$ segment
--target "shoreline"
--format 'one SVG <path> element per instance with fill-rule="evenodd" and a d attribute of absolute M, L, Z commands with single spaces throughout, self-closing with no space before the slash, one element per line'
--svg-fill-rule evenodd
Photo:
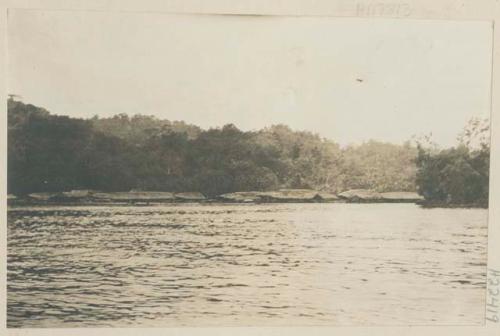
<path fill-rule="evenodd" d="M 70 202 L 54 202 L 50 201 L 46 202 L 28 201 L 19 200 L 15 201 L 7 201 L 7 208 L 27 206 L 76 206 L 80 207 L 111 206 L 135 206 L 139 207 L 144 206 L 187 205 L 187 204 L 204 205 L 251 205 L 282 204 L 414 204 L 425 209 L 441 209 L 445 208 L 454 209 L 489 209 L 488 205 L 470 204 L 450 204 L 433 202 L 383 201 L 348 201 L 344 200 L 326 201 L 290 201 L 258 202 L 246 202 L 226 201 L 215 199 L 200 201 L 178 201 L 156 202 L 146 202 L 142 201 L 126 202 L 80 202 L 76 201 Z"/>
<path fill-rule="evenodd" d="M 104 192 L 89 190 L 77 190 L 58 192 L 32 193 L 27 195 L 17 196 L 9 194 L 7 198 L 7 205 L 12 206 L 18 205 L 33 206 L 55 205 L 82 206 L 143 206 L 192 203 L 199 204 L 284 204 L 293 203 L 298 204 L 317 203 L 385 204 L 416 204 L 423 208 L 488 208 L 488 204 L 478 202 L 467 204 L 457 204 L 438 201 L 432 201 L 426 200 L 415 192 L 402 191 L 398 192 L 386 192 L 382 193 L 371 190 L 361 189 L 354 189 L 337 194 L 309 189 L 282 189 L 273 191 L 249 191 L 228 193 L 211 197 L 207 197 L 199 192 L 172 192 L 150 191 L 108 192 Z"/>

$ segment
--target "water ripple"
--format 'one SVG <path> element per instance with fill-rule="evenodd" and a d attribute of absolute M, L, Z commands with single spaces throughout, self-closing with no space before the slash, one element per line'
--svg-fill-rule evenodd
<path fill-rule="evenodd" d="M 411 204 L 321 204 L 209 205 L 182 204 L 178 205 L 129 207 L 125 206 L 95 207 L 59 206 L 10 208 L 8 212 L 8 327 L 92 327 L 234 325 L 396 325 L 419 324 L 479 324 L 483 322 L 487 234 L 486 211 L 478 209 L 423 209 Z"/>

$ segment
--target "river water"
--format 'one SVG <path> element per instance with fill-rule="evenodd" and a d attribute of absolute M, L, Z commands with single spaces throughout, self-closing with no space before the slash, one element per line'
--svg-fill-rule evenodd
<path fill-rule="evenodd" d="M 424 209 L 412 204 L 317 204 L 215 205 L 183 204 L 155 206 L 73 206 L 11 207 L 8 212 L 8 293 L 7 322 L 9 327 L 122 327 L 215 326 L 408 325 L 462 325 L 481 324 L 484 320 L 485 280 L 487 233 L 487 211 L 480 209 Z"/>

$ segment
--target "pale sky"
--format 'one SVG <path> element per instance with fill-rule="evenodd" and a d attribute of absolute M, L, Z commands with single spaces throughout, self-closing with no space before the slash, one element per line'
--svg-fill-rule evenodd
<path fill-rule="evenodd" d="M 87 118 L 96 115 L 105 117 L 120 113 L 153 115 L 170 120 L 181 120 L 207 128 L 232 123 L 243 130 L 254 130 L 282 122 L 295 129 L 312 131 L 341 144 L 357 143 L 370 139 L 399 143 L 409 140 L 411 136 L 432 132 L 435 141 L 444 146 L 454 145 L 457 134 L 472 116 L 487 117 L 490 111 L 492 24 L 488 22 L 470 22 L 298 17 L 234 16 L 52 11 L 10 10 L 8 23 L 9 93 L 19 94 L 24 102 L 44 107 L 55 114 Z"/>

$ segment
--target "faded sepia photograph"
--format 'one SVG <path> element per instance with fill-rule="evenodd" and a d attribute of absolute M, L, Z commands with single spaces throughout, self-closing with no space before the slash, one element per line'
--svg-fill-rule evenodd
<path fill-rule="evenodd" d="M 493 27 L 492 22 L 466 21 L 242 15 L 168 14 L 101 11 L 62 11 L 9 9 L 7 25 L 7 159 L 7 328 L 23 328 L 293 326 L 402 326 L 483 325 L 485 321 L 490 160 L 490 129 Z"/>

